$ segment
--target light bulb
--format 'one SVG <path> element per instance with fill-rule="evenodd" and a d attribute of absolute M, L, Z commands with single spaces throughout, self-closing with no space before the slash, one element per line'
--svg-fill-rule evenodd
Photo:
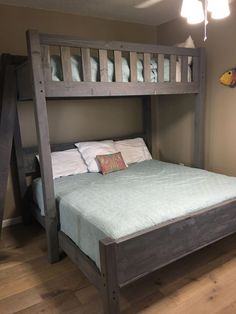
<path fill-rule="evenodd" d="M 207 10 L 210 12 L 214 11 L 213 10 L 214 5 L 216 1 L 217 0 L 207 0 Z"/>
<path fill-rule="evenodd" d="M 213 19 L 221 19 L 225 18 L 230 15 L 229 2 L 228 0 L 215 0 L 213 5 L 213 1 L 212 0 L 212 5 L 211 9 L 212 15 L 211 15 Z"/>
<path fill-rule="evenodd" d="M 189 14 L 190 10 L 191 12 L 193 2 L 197 1 L 195 0 L 183 0 L 181 10 L 181 16 L 187 18 Z"/>
<path fill-rule="evenodd" d="M 201 1 L 197 0 L 193 1 L 195 2 L 192 1 L 191 10 L 189 10 L 187 17 L 187 22 L 190 24 L 197 24 L 203 22 L 204 18 L 204 14 L 203 5 Z"/>

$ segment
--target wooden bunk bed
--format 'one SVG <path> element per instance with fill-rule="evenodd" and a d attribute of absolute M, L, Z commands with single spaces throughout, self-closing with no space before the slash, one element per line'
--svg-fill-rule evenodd
<path fill-rule="evenodd" d="M 39 216 L 38 211 L 34 211 L 37 219 L 46 228 L 49 261 L 53 263 L 59 260 L 60 250 L 64 251 L 79 267 L 88 278 L 100 291 L 103 299 L 105 314 L 112 314 L 120 313 L 119 300 L 119 293 L 121 288 L 135 280 L 182 257 L 224 237 L 236 231 L 236 201 L 230 201 L 176 220 L 146 229 L 118 240 L 108 238 L 101 240 L 99 246 L 100 254 L 101 270 L 80 250 L 70 238 L 59 229 L 59 219 L 55 201 L 50 152 L 71 148 L 71 144 L 59 145 L 50 145 L 46 100 L 57 98 L 130 96 L 143 96 L 143 119 L 144 129 L 143 136 L 150 150 L 152 141 L 151 116 L 151 95 L 183 94 L 195 94 L 195 100 L 194 167 L 203 168 L 203 140 L 205 85 L 205 53 L 203 48 L 193 49 L 152 45 L 117 42 L 110 42 L 88 41 L 56 35 L 40 34 L 36 31 L 27 31 L 28 61 L 17 67 L 17 76 L 19 100 L 34 99 L 35 115 L 41 165 L 41 174 L 43 186 L 45 217 Z M 19 178 L 36 172 L 35 149 L 22 149 L 19 141 L 17 141 L 18 161 Z M 50 49 L 53 45 L 60 48 L 63 77 L 62 81 L 53 81 L 50 68 Z M 75 47 L 81 50 L 83 77 L 83 81 L 77 82 L 72 80 L 70 57 L 70 49 Z M 98 50 L 100 78 L 99 82 L 91 82 L 90 49 Z M 123 52 L 129 53 L 131 77 L 129 82 L 122 82 L 122 64 L 121 60 Z M 158 59 L 158 83 L 150 82 L 150 58 L 154 53 Z M 108 51 L 113 51 L 114 57 L 115 77 L 114 82 L 108 82 L 107 67 Z M 144 82 L 137 82 L 137 54 L 143 54 L 144 76 Z M 164 82 L 164 60 L 167 55 L 170 61 L 170 78 L 169 82 Z M 176 63 L 177 57 L 181 57 L 181 82 L 176 82 Z M 188 82 L 188 59 L 191 55 L 193 60 L 192 67 L 192 79 Z M 22 191 L 25 191 L 25 183 L 21 179 Z M 187 232 L 189 241 L 183 241 Z M 21 166 L 24 157 L 24 167 Z"/>

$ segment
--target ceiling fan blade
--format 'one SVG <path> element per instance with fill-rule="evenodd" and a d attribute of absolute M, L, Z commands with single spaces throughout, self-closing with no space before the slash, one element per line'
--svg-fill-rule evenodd
<path fill-rule="evenodd" d="M 160 2 L 164 0 L 145 0 L 145 1 L 135 6 L 135 7 L 139 9 L 151 7 L 151 6 L 155 5 L 155 4 Z"/>

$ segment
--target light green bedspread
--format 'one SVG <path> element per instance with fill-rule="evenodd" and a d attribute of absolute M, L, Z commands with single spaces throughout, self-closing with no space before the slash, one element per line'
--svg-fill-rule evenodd
<path fill-rule="evenodd" d="M 71 238 L 80 248 L 86 254 L 100 267 L 99 248 L 99 240 L 108 237 L 117 239 L 135 232 L 187 214 L 236 197 L 236 178 L 226 176 L 188 167 L 162 162 L 155 160 L 151 160 L 132 165 L 126 170 L 104 175 L 93 173 L 82 174 L 55 179 L 55 192 L 60 214 L 61 230 Z M 41 179 L 36 179 L 33 184 L 34 197 L 43 214 L 42 188 Z"/>

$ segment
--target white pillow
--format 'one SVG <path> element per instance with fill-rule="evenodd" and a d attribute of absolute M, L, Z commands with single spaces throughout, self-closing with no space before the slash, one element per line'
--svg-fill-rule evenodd
<path fill-rule="evenodd" d="M 177 47 L 190 48 L 195 48 L 195 45 L 193 40 L 191 36 L 189 36 L 184 42 L 176 44 Z M 191 65 L 192 61 L 192 57 L 188 57 L 188 64 Z"/>
<path fill-rule="evenodd" d="M 152 157 L 143 139 L 141 138 L 137 138 L 133 139 L 129 139 L 127 140 L 117 141 L 115 143 L 115 147 L 118 152 L 121 152 L 123 158 L 126 164 L 129 164 L 143 161 L 152 159 Z"/>
<path fill-rule="evenodd" d="M 85 173 L 88 172 L 87 167 L 77 149 L 71 149 L 69 150 L 61 151 L 59 152 L 55 152 L 51 153 L 52 167 L 53 175 L 53 179 L 65 176 L 73 175 L 81 173 Z M 39 155 L 36 155 L 37 159 L 39 160 Z"/>
<path fill-rule="evenodd" d="M 88 168 L 89 172 L 99 172 L 99 169 L 96 160 L 96 156 L 98 155 L 102 155 L 113 154 L 117 152 L 115 148 L 114 142 L 111 140 L 112 141 L 106 140 L 108 141 L 103 141 L 85 142 L 77 143 L 75 144 L 82 156 Z"/>

